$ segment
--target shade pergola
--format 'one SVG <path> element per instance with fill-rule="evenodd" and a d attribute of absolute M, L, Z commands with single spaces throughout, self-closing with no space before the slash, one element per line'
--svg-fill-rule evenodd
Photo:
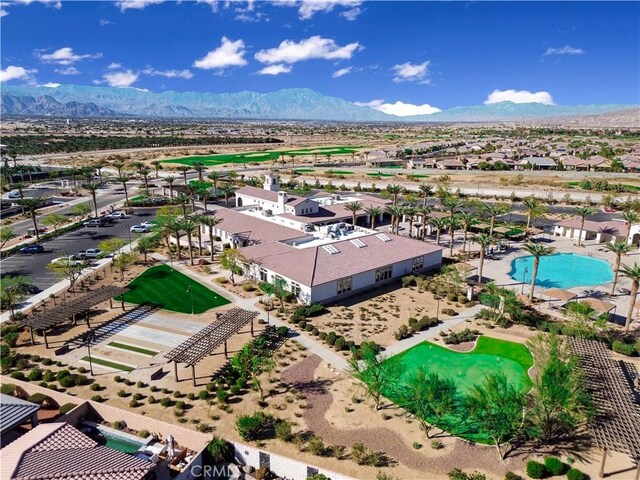
<path fill-rule="evenodd" d="M 594 340 L 588 340 L 577 338 L 571 338 L 571 349 L 579 357 L 579 364 L 584 373 L 588 388 L 593 398 L 597 413 L 589 428 L 596 444 L 603 452 L 599 475 L 603 478 L 607 451 L 613 451 L 629 455 L 636 463 L 635 480 L 640 479 L 640 407 L 635 400 L 635 394 L 628 380 L 637 374 L 635 367 L 630 363 L 614 360 L 605 344 Z"/>
<path fill-rule="evenodd" d="M 562 301 L 564 305 L 565 304 L 573 299 L 577 298 L 577 294 L 570 291 L 557 288 L 553 288 L 542 291 L 541 295 L 544 297 L 545 296 L 550 298 L 549 303 L 553 299 Z"/>
<path fill-rule="evenodd" d="M 88 323 L 88 311 L 95 306 L 116 296 L 121 295 L 130 290 L 126 287 L 122 287 L 111 285 L 107 285 L 49 309 L 31 315 L 24 320 L 23 324 L 29 327 L 30 331 L 32 344 L 34 345 L 33 328 L 42 329 L 46 348 L 48 348 L 48 343 L 46 334 L 46 330 L 69 319 L 76 320 L 75 316 L 86 311 L 87 315 L 87 325 Z M 124 310 L 124 305 L 122 301 L 122 307 Z"/>
<path fill-rule="evenodd" d="M 225 357 L 228 357 L 227 346 L 227 342 L 229 338 L 238 333 L 241 328 L 251 323 L 251 334 L 254 335 L 253 321 L 258 315 L 258 311 L 251 311 L 238 308 L 234 308 L 225 312 L 215 321 L 199 331 L 165 355 L 169 362 L 174 362 L 174 374 L 176 382 L 179 381 L 177 371 L 177 363 L 184 363 L 192 368 L 192 380 L 195 387 L 195 365 L 205 357 L 211 354 L 223 344 Z"/>
<path fill-rule="evenodd" d="M 602 313 L 609 313 L 615 310 L 617 306 L 615 304 L 607 302 L 591 297 L 588 297 L 582 300 L 587 303 L 596 311 Z"/>
<path fill-rule="evenodd" d="M 529 236 L 534 236 L 545 233 L 544 232 L 544 230 L 535 227 L 531 227 L 526 231 Z"/>
<path fill-rule="evenodd" d="M 477 223 L 473 225 L 470 228 L 476 229 L 482 231 L 486 230 L 491 228 L 490 224 L 482 223 Z"/>

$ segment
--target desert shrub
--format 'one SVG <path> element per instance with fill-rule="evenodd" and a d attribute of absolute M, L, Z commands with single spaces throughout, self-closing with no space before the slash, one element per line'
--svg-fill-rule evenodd
<path fill-rule="evenodd" d="M 79 386 L 85 385 L 88 381 L 87 377 L 84 375 L 74 375 L 73 378 L 74 385 Z"/>
<path fill-rule="evenodd" d="M 276 330 L 277 334 L 282 337 L 286 337 L 287 336 L 289 331 L 288 327 L 284 326 L 278 326 Z"/>
<path fill-rule="evenodd" d="M 174 390 L 173 397 L 176 398 L 182 398 L 183 396 L 183 395 L 180 391 L 176 390 L 175 392 Z"/>
<path fill-rule="evenodd" d="M 42 359 L 43 358 L 38 355 L 32 355 L 31 357 L 31 361 L 35 363 L 37 363 L 41 362 Z"/>
<path fill-rule="evenodd" d="M 299 322 L 298 325 L 300 329 L 305 329 L 307 325 L 307 324 L 306 320 L 303 320 Z"/>
<path fill-rule="evenodd" d="M 219 277 L 215 279 L 216 282 L 220 284 L 227 284 L 229 280 L 227 278 L 223 277 Z"/>
<path fill-rule="evenodd" d="M 449 316 L 457 316 L 458 314 L 458 312 L 450 308 L 444 308 L 446 309 L 442 309 L 442 314 Z"/>
<path fill-rule="evenodd" d="M 635 356 L 637 352 L 633 344 L 628 344 L 623 342 L 619 340 L 615 340 L 612 345 L 612 349 L 617 353 L 628 356 Z"/>
<path fill-rule="evenodd" d="M 103 402 L 104 399 L 103 398 L 101 395 L 95 395 L 90 398 L 92 401 L 100 403 Z"/>
<path fill-rule="evenodd" d="M 308 450 L 311 454 L 319 456 L 323 456 L 325 452 L 325 447 L 323 439 L 321 437 L 314 435 L 309 439 L 308 444 Z"/>
<path fill-rule="evenodd" d="M 318 336 L 321 341 L 325 341 L 327 337 L 327 332 L 321 331 L 320 331 Z"/>
<path fill-rule="evenodd" d="M 456 301 L 457 297 L 456 293 L 452 292 L 450 292 L 446 294 L 446 297 L 448 301 L 452 302 Z"/>
<path fill-rule="evenodd" d="M 38 381 L 42 380 L 43 376 L 42 370 L 38 368 L 35 368 L 30 371 L 28 378 L 31 381 Z"/>
<path fill-rule="evenodd" d="M 56 409 L 60 407 L 55 400 L 48 396 L 44 394 L 40 393 L 36 393 L 31 395 L 27 399 L 27 401 L 41 405 L 42 408 L 46 410 Z"/>
<path fill-rule="evenodd" d="M 136 384 L 136 388 L 144 388 L 146 386 L 144 382 L 140 381 L 137 381 Z"/>
<path fill-rule="evenodd" d="M 273 422 L 272 417 L 260 411 L 252 415 L 243 415 L 238 417 L 236 421 L 236 427 L 241 438 L 246 441 L 250 441 L 259 439 Z"/>
<path fill-rule="evenodd" d="M 424 446 L 421 443 L 417 442 L 413 442 L 412 447 L 417 450 L 422 448 Z"/>
<path fill-rule="evenodd" d="M 0 386 L 0 392 L 7 395 L 22 399 L 27 399 L 28 395 L 24 389 L 14 384 L 5 383 Z"/>
<path fill-rule="evenodd" d="M 309 477 L 308 476 L 306 480 L 331 480 L 330 478 L 323 474 L 319 473 Z"/>
<path fill-rule="evenodd" d="M 291 440 L 292 434 L 292 427 L 290 422 L 284 421 L 278 421 L 275 426 L 275 434 L 276 438 L 287 442 Z"/>
<path fill-rule="evenodd" d="M 7 332 L 2 335 L 2 339 L 9 347 L 13 348 L 16 346 L 18 338 L 19 338 L 19 333 L 15 332 Z"/>
<path fill-rule="evenodd" d="M 337 338 L 334 344 L 335 349 L 339 351 L 343 350 L 344 349 L 346 344 L 346 339 L 345 341 L 344 337 L 341 336 Z"/>
<path fill-rule="evenodd" d="M 526 467 L 526 472 L 529 477 L 533 479 L 542 479 L 548 476 L 549 473 L 547 467 L 543 464 L 534 460 L 527 462 Z"/>
<path fill-rule="evenodd" d="M 131 408 L 135 408 L 139 406 L 138 400 L 134 399 L 131 399 L 129 403 L 129 407 Z"/>
<path fill-rule="evenodd" d="M 394 338 L 397 340 L 401 340 L 409 337 L 410 336 L 409 332 L 409 328 L 405 325 L 401 325 L 398 329 L 394 334 Z"/>
<path fill-rule="evenodd" d="M 184 410 L 186 407 L 186 405 L 184 401 L 176 401 L 175 403 L 175 407 Z"/>
<path fill-rule="evenodd" d="M 586 480 L 587 477 L 584 473 L 577 469 L 573 468 L 571 468 L 567 473 L 567 479 L 570 480 Z"/>
<path fill-rule="evenodd" d="M 198 393 L 198 398 L 201 400 L 208 400 L 210 397 L 210 395 L 208 391 L 207 390 L 203 390 Z"/>
<path fill-rule="evenodd" d="M 183 409 L 176 407 L 174 407 L 173 412 L 174 416 L 178 418 L 184 417 L 184 415 L 185 413 Z"/>
<path fill-rule="evenodd" d="M 241 388 L 236 385 L 232 385 L 230 389 L 231 396 L 232 395 L 237 395 L 241 392 Z"/>
<path fill-rule="evenodd" d="M 224 390 L 223 388 L 219 387 L 216 393 L 217 400 L 222 404 L 227 404 L 229 400 L 229 393 Z"/>
<path fill-rule="evenodd" d="M 138 432 L 138 436 L 142 438 L 146 438 L 150 436 L 150 432 L 148 430 L 144 429 L 139 431 Z"/>
<path fill-rule="evenodd" d="M 246 292 L 252 292 L 256 290 L 256 288 L 254 285 L 250 284 L 243 284 L 242 286 L 242 290 Z"/>
<path fill-rule="evenodd" d="M 60 386 L 64 388 L 69 388 L 75 386 L 75 377 L 71 375 L 69 375 L 59 380 Z"/>
<path fill-rule="evenodd" d="M 212 431 L 214 429 L 207 423 L 206 423 L 202 422 L 204 423 L 200 423 L 196 426 L 196 430 L 201 433 L 208 433 Z"/>
<path fill-rule="evenodd" d="M 44 358 L 41 363 L 46 366 L 49 366 L 53 364 L 53 360 L 49 358 Z"/>
<path fill-rule="evenodd" d="M 309 323 L 307 323 L 304 328 L 306 330 L 304 331 L 311 332 L 315 328 L 313 324 Z"/>
<path fill-rule="evenodd" d="M 84 367 L 82 366 L 78 368 L 78 373 L 84 374 L 87 373 L 87 369 Z"/>
<path fill-rule="evenodd" d="M 195 400 L 196 398 L 195 394 L 192 392 L 191 392 L 187 394 L 186 397 L 189 400 Z"/>
<path fill-rule="evenodd" d="M 12 372 L 10 375 L 11 378 L 23 381 L 26 380 L 26 377 L 24 373 L 20 371 L 15 371 L 17 372 Z"/>
<path fill-rule="evenodd" d="M 128 396 L 128 392 L 126 390 L 122 390 L 122 389 L 117 392 L 117 396 L 123 398 L 127 396 Z"/>
<path fill-rule="evenodd" d="M 448 473 L 449 480 L 486 480 L 486 476 L 478 472 L 468 473 L 465 472 L 459 468 L 455 468 Z"/>
<path fill-rule="evenodd" d="M 505 474 L 504 480 L 524 480 L 523 477 L 510 471 Z"/>
<path fill-rule="evenodd" d="M 61 370 L 56 373 L 56 378 L 59 382 L 62 378 L 68 377 L 72 375 L 69 370 Z"/>
<path fill-rule="evenodd" d="M 50 382 L 54 380 L 56 376 L 55 373 L 50 370 L 45 370 L 43 374 L 43 380 L 47 382 Z"/>
<path fill-rule="evenodd" d="M 137 392 L 138 393 L 134 393 L 132 398 L 135 400 L 138 400 L 142 399 L 143 395 L 142 394 Z"/>
<path fill-rule="evenodd" d="M 117 375 L 115 377 L 114 375 L 114 380 L 116 383 L 120 383 L 124 381 L 125 380 L 121 377 Z"/>
<path fill-rule="evenodd" d="M 465 328 L 465 329 L 459 332 L 453 332 L 449 334 L 444 337 L 444 344 L 457 344 L 465 342 L 470 342 L 475 340 L 481 333 L 477 330 L 470 330 L 469 328 Z"/>
<path fill-rule="evenodd" d="M 335 332 L 332 331 L 327 334 L 326 340 L 325 340 L 328 345 L 332 346 L 334 345 L 337 338 L 337 336 Z"/>
<path fill-rule="evenodd" d="M 27 358 L 18 358 L 15 362 L 15 367 L 19 370 L 23 370 L 28 368 L 29 366 L 29 362 Z"/>
<path fill-rule="evenodd" d="M 125 421 L 113 421 L 111 427 L 117 430 L 123 430 L 127 426 Z"/>
<path fill-rule="evenodd" d="M 71 403 L 67 403 L 60 406 L 59 410 L 61 414 L 66 414 L 75 408 L 78 405 Z"/>
<path fill-rule="evenodd" d="M 544 463 L 547 469 L 548 469 L 552 476 L 560 475 L 564 474 L 565 470 L 566 470 L 565 466 L 560 459 L 556 457 L 550 456 L 544 459 Z"/>
<path fill-rule="evenodd" d="M 163 397 L 160 401 L 160 405 L 165 408 L 170 407 L 173 403 L 173 401 L 168 397 Z"/>
<path fill-rule="evenodd" d="M 147 403 L 150 404 L 155 404 L 156 402 L 156 398 L 153 396 L 149 396 L 147 399 Z"/>
<path fill-rule="evenodd" d="M 442 441 L 438 440 L 433 440 L 431 443 L 431 447 L 434 449 L 438 450 L 444 448 L 444 445 Z"/>

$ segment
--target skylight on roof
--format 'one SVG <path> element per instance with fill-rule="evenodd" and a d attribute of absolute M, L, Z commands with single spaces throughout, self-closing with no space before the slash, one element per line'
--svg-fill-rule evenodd
<path fill-rule="evenodd" d="M 379 233 L 381 234 L 377 234 L 376 237 L 377 237 L 381 240 L 386 243 L 386 242 L 390 242 L 392 239 L 387 235 L 383 233 Z"/>
<path fill-rule="evenodd" d="M 353 239 L 349 241 L 358 248 L 362 248 L 367 247 L 367 244 L 362 241 L 363 240 L 357 239 Z"/>
<path fill-rule="evenodd" d="M 325 251 L 331 255 L 337 254 L 340 253 L 340 250 L 338 249 L 333 245 L 323 245 L 322 247 Z"/>

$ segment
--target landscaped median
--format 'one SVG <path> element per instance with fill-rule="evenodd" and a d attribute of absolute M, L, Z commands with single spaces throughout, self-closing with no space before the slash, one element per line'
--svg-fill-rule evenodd
<path fill-rule="evenodd" d="M 192 313 L 200 314 L 210 309 L 231 303 L 229 300 L 167 265 L 162 265 L 147 269 L 127 286 L 131 289 L 121 297 L 116 297 L 116 301 L 123 299 L 128 303 L 153 305 L 163 309 L 187 314 Z"/>

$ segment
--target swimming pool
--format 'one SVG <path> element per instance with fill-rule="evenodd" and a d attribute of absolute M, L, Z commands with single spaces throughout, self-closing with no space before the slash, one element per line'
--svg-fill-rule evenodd
<path fill-rule="evenodd" d="M 541 257 L 535 284 L 544 288 L 569 288 L 579 286 L 593 286 L 606 284 L 613 280 L 613 272 L 607 261 L 587 256 L 568 253 L 560 253 Z M 512 261 L 510 274 L 511 278 L 519 282 L 530 283 L 533 267 L 534 256 L 523 256 Z"/>

